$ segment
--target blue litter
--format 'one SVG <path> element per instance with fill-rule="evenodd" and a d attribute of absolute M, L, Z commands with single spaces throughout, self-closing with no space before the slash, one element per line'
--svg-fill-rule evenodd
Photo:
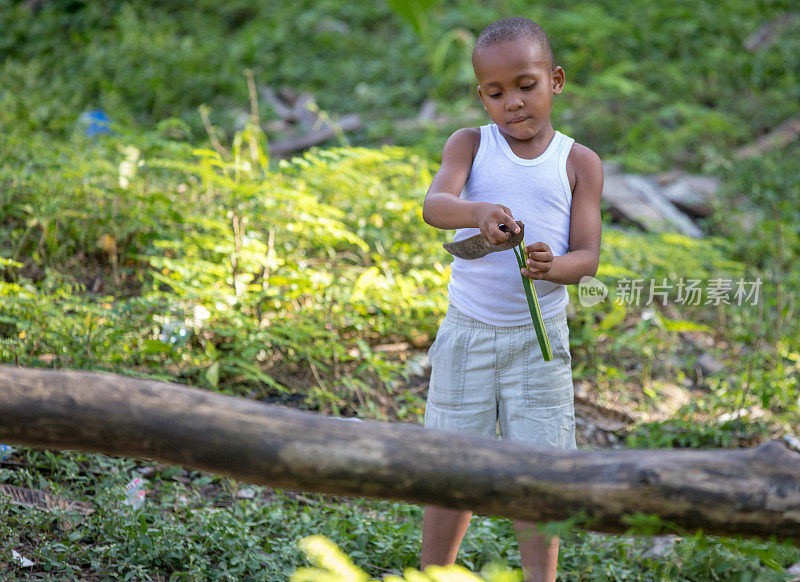
<path fill-rule="evenodd" d="M 83 112 L 79 118 L 80 124 L 84 126 L 83 134 L 89 137 L 94 137 L 101 134 L 112 134 L 113 132 L 110 128 L 110 119 L 104 111 L 99 109 Z"/>

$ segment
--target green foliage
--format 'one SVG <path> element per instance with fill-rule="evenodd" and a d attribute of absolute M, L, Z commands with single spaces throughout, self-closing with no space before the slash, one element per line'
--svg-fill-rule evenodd
<path fill-rule="evenodd" d="M 770 339 L 777 340 L 782 336 L 797 337 L 796 318 L 791 317 L 800 285 L 800 273 L 793 261 L 800 251 L 800 167 L 795 161 L 800 153 L 800 147 L 795 143 L 786 149 L 726 166 L 724 170 L 725 186 L 717 207 L 726 209 L 711 220 L 709 226 L 722 235 L 737 242 L 731 254 L 756 266 L 764 273 L 765 296 L 764 327 L 773 331 Z"/>
<path fill-rule="evenodd" d="M 248 94 L 240 79 L 243 69 L 254 69 L 258 82 L 312 91 L 323 110 L 360 113 L 371 120 L 407 118 L 415 114 L 427 96 L 436 95 L 442 111 L 452 114 L 471 111 L 471 118 L 480 119 L 469 55 L 472 39 L 490 21 L 513 14 L 526 14 L 542 24 L 567 75 L 566 91 L 555 102 L 554 124 L 594 149 L 605 159 L 616 158 L 635 171 L 665 170 L 677 163 L 695 170 L 713 170 L 726 162 L 730 151 L 795 115 L 800 87 L 794 56 L 800 48 L 799 20 L 791 19 L 760 47 L 749 51 L 742 46 L 758 27 L 791 11 L 791 2 L 749 3 L 733 0 L 703 4 L 690 11 L 678 0 L 654 4 L 598 2 L 566 6 L 554 0 L 531 5 L 527 0 L 510 0 L 494 5 L 402 0 L 358 6 L 331 0 L 263 5 L 236 0 L 221 5 L 205 0 L 191 4 L 140 2 L 47 2 L 34 11 L 29 3 L 6 0 L 0 4 L 0 87 L 22 89 L 0 92 L 0 126 L 20 124 L 67 134 L 81 110 L 103 106 L 117 122 L 153 125 L 169 117 L 185 119 L 196 135 L 203 135 L 197 108 L 204 103 L 212 105 L 216 122 L 232 137 Z M 400 131 L 394 122 L 372 127 L 354 141 L 394 139 Z M 427 151 L 441 151 L 441 139 L 456 127 L 442 127 Z M 404 139 L 420 148 L 420 132 L 411 132 Z M 262 119 L 269 119 L 272 112 L 263 104 Z"/>
<path fill-rule="evenodd" d="M 410 24 L 416 33 L 421 36 L 425 35 L 429 25 L 428 19 L 431 8 L 439 4 L 439 0 L 389 0 L 389 4 L 394 12 Z"/>
<path fill-rule="evenodd" d="M 759 423 L 751 423 L 747 418 L 743 422 L 736 419 L 729 420 L 715 424 L 702 424 L 687 414 L 682 417 L 677 416 L 669 421 L 661 422 L 644 423 L 637 425 L 631 433 L 627 436 L 626 445 L 633 448 L 728 448 L 737 446 L 739 436 L 744 436 L 742 424 L 745 430 L 749 429 L 754 432 L 767 435 L 767 427 Z"/>
<path fill-rule="evenodd" d="M 8 556 L 13 548 L 36 563 L 35 569 L 43 579 L 61 580 L 87 573 L 121 579 L 150 579 L 160 575 L 173 580 L 286 580 L 294 573 L 315 579 L 320 570 L 307 568 L 299 544 L 303 538 L 324 536 L 336 545 L 368 579 L 410 579 L 418 565 L 422 512 L 419 506 L 276 491 L 261 487 L 246 486 L 257 494 L 254 500 L 237 498 L 244 485 L 233 480 L 176 467 L 154 466 L 155 473 L 148 478 L 145 505 L 127 516 L 122 501 L 124 486 L 135 473 L 136 461 L 73 451 L 50 451 L 17 447 L 16 468 L 0 468 L 0 483 L 44 489 L 71 499 L 90 501 L 96 511 L 87 517 L 57 510 L 46 512 L 0 501 L 0 553 Z M 560 577 L 565 580 L 782 580 L 782 570 L 800 559 L 800 550 L 788 544 L 679 534 L 673 545 L 657 555 L 643 528 L 662 525 L 646 515 L 632 520 L 636 527 L 623 537 L 580 532 L 565 524 L 553 524 L 548 530 L 561 536 Z M 505 581 L 518 580 L 518 574 L 508 569 L 520 567 L 511 520 L 475 516 L 456 560 L 465 569 L 480 573 L 479 579 Z M 4 580 L 28 580 L 31 570 L 7 564 L 1 572 Z M 317 556 L 331 553 L 328 545 Z"/>
<path fill-rule="evenodd" d="M 347 556 L 343 554 L 339 548 L 329 540 L 321 536 L 310 536 L 300 540 L 299 544 L 307 559 L 314 565 L 310 568 L 301 568 L 295 571 L 290 578 L 290 582 L 369 582 L 369 575 L 354 565 Z M 403 577 L 390 575 L 383 578 L 384 582 L 479 582 L 483 580 L 487 582 L 516 582 L 522 579 L 521 573 L 495 568 L 485 576 L 478 577 L 459 565 L 444 566 L 430 566 L 422 572 L 412 568 L 406 569 Z"/>
<path fill-rule="evenodd" d="M 236 0 L 222 5 L 206 0 L 186 5 L 179 3 L 132 3 L 115 0 L 100 2 L 46 2 L 36 11 L 25 3 L 0 1 L 0 87 L 26 87 L 26 98 L 3 91 L 4 113 L 8 120 L 25 121 L 33 129 L 68 131 L 77 115 L 86 108 L 103 107 L 117 120 L 135 120 L 150 124 L 172 116 L 186 119 L 199 136 L 203 129 L 196 108 L 207 102 L 231 137 L 236 128 L 237 107 L 248 101 L 246 87 L 240 82 L 243 69 L 254 69 L 259 83 L 315 90 L 320 107 L 340 112 L 368 108 L 408 108 L 418 85 L 406 75 L 409 68 L 385 60 L 384 44 L 374 42 L 374 38 L 396 38 L 404 54 L 418 54 L 412 34 L 398 35 L 387 5 L 351 6 L 332 0 L 274 5 L 262 5 Z M 331 52 L 344 56 L 331 75 Z M 354 104 L 352 79 L 360 79 L 359 97 Z M 394 85 L 391 93 L 376 90 L 384 81 Z M 262 118 L 269 118 L 269 107 L 263 104 Z"/>
<path fill-rule="evenodd" d="M 174 580 L 283 580 L 304 563 L 297 542 L 308 535 L 324 536 L 334 541 L 360 566 L 376 577 L 391 572 L 398 575 L 418 563 L 421 508 L 411 505 L 275 491 L 263 487 L 247 486 L 257 494 L 254 500 L 238 499 L 237 494 L 245 485 L 217 476 L 156 465 L 154 475 L 148 479 L 145 505 L 133 514 L 125 515 L 121 495 L 125 484 L 135 473 L 135 461 L 72 451 L 40 451 L 18 446 L 17 468 L 0 468 L 0 482 L 26 487 L 43 488 L 72 499 L 89 500 L 96 511 L 83 519 L 65 512 L 44 512 L 11 504 L 0 497 L 0 532 L 8 528 L 9 535 L 0 537 L 0 553 L 7 556 L 12 548 L 36 562 L 37 571 L 46 572 L 55 580 L 88 572 L 123 579 L 148 579 L 160 574 Z M 491 552 L 491 545 L 485 545 L 471 534 L 466 541 L 472 561 L 482 563 Z M 497 543 L 508 547 L 510 541 L 498 537 L 508 529 L 488 524 L 480 528 L 483 535 L 498 536 Z M 4 580 L 26 579 L 25 568 L 0 571 Z M 72 528 L 64 522 L 69 519 L 77 524 Z"/>
<path fill-rule="evenodd" d="M 409 23 L 419 38 L 425 50 L 425 59 L 434 83 L 432 96 L 441 99 L 450 94 L 453 85 L 462 85 L 471 81 L 473 77 L 470 57 L 474 43 L 474 36 L 467 30 L 460 28 L 445 30 L 440 26 L 435 18 L 432 9 L 440 2 L 436 0 L 389 0 L 390 5 L 395 13 Z"/>
<path fill-rule="evenodd" d="M 4 359 L 14 357 L 33 364 L 41 354 L 55 359 L 54 364 L 160 375 L 177 364 L 185 381 L 234 393 L 268 395 L 287 391 L 288 387 L 269 373 L 277 365 L 285 373 L 293 365 L 313 363 L 322 375 L 292 384 L 316 407 L 343 412 L 353 407 L 352 390 L 390 390 L 390 381 L 403 370 L 370 348 L 372 341 L 399 336 L 415 341 L 433 334 L 442 307 L 446 270 L 437 260 L 441 234 L 421 227 L 419 198 L 423 180 L 429 179 L 426 163 L 398 148 L 317 151 L 271 168 L 266 157 L 263 136 L 252 124 L 236 136 L 230 156 L 150 137 L 123 146 L 130 136 L 109 137 L 80 151 L 59 150 L 58 163 L 39 160 L 37 170 L 21 174 L 7 168 L 11 186 L 0 202 L 7 220 L 3 223 L 7 305 Z M 113 296 L 82 297 L 95 280 L 90 271 L 98 272 L 102 283 L 117 287 Z M 166 341 L 162 331 L 169 327 L 186 329 L 179 345 Z M 40 287 L 33 287 L 18 265 L 44 273 Z M 77 268 L 76 260 L 90 260 L 89 274 Z M 349 380 L 352 371 L 367 384 L 358 388 Z M 19 164 L 28 159 L 20 141 Z M 359 410 L 366 415 L 369 406 L 363 398 Z"/>
<path fill-rule="evenodd" d="M 743 581 L 754 580 L 785 580 L 784 567 L 792 564 L 799 552 L 788 543 L 763 542 L 721 538 L 708 538 L 700 533 L 672 539 L 672 546 L 657 554 L 648 534 L 608 536 L 594 534 L 569 534 L 561 543 L 559 579 L 596 581 L 659 580 L 681 581 L 718 579 Z M 319 535 L 301 539 L 299 544 L 314 567 L 297 569 L 290 579 L 294 582 L 369 580 L 369 575 L 354 565 L 334 544 Z M 520 570 L 511 571 L 495 563 L 487 563 L 478 577 L 459 565 L 446 568 L 432 567 L 421 573 L 413 568 L 406 568 L 404 576 L 390 575 L 381 578 L 386 582 L 398 582 L 405 580 L 412 582 L 463 580 L 511 581 L 520 579 Z M 635 531 L 655 527 L 661 530 L 663 524 L 647 516 L 637 516 L 631 522 Z"/>
<path fill-rule="evenodd" d="M 682 334 L 689 332 L 712 334 L 721 318 L 751 318 L 758 313 L 758 307 L 731 305 L 705 305 L 705 295 L 697 306 L 690 303 L 676 304 L 678 280 L 698 280 L 705 285 L 714 278 L 755 280 L 760 271 L 742 260 L 732 260 L 732 242 L 718 236 L 699 240 L 672 233 L 647 233 L 633 232 L 609 225 L 604 225 L 600 264 L 596 277 L 608 287 L 609 294 L 606 300 L 590 308 L 577 308 L 570 328 L 570 344 L 574 358 L 573 369 L 576 378 L 588 377 L 601 387 L 601 392 L 615 392 L 619 382 L 633 375 L 638 385 L 647 388 L 651 378 L 667 378 L 675 382 L 695 375 L 691 363 L 697 355 L 691 346 L 682 341 Z M 620 284 L 625 280 L 641 281 L 641 291 L 637 298 L 623 296 Z M 659 296 L 650 297 L 650 283 L 671 285 L 666 303 Z M 572 305 L 580 305 L 577 288 L 573 285 L 569 289 Z"/>

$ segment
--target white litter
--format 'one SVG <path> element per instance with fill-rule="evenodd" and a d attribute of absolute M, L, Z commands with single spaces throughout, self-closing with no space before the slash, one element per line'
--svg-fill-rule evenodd
<path fill-rule="evenodd" d="M 256 490 L 249 488 L 238 489 L 236 496 L 237 498 L 246 499 L 254 499 L 256 496 Z"/>
<path fill-rule="evenodd" d="M 30 567 L 34 565 L 34 562 L 26 558 L 20 554 L 16 550 L 12 550 L 12 561 L 16 562 L 23 567 Z"/>
<path fill-rule="evenodd" d="M 798 452 L 800 452 L 800 438 L 794 435 L 790 434 L 784 434 L 783 437 L 784 441 L 793 449 Z"/>

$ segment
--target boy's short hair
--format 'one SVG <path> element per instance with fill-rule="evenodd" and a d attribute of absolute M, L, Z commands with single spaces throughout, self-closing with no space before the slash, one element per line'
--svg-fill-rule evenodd
<path fill-rule="evenodd" d="M 479 35 L 476 41 L 473 52 L 473 59 L 479 49 L 522 39 L 529 40 L 543 51 L 545 58 L 549 63 L 551 71 L 555 68 L 555 60 L 549 39 L 543 29 L 535 22 L 525 17 L 510 17 L 493 22 L 484 28 Z"/>

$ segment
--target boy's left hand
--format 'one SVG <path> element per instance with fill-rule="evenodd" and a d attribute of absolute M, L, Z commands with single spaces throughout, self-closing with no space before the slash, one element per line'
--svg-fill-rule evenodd
<path fill-rule="evenodd" d="M 552 269 L 553 263 L 553 255 L 549 246 L 543 242 L 537 242 L 525 247 L 526 261 L 527 268 L 521 269 L 521 273 L 531 279 L 538 280 L 545 279 L 546 274 Z"/>

